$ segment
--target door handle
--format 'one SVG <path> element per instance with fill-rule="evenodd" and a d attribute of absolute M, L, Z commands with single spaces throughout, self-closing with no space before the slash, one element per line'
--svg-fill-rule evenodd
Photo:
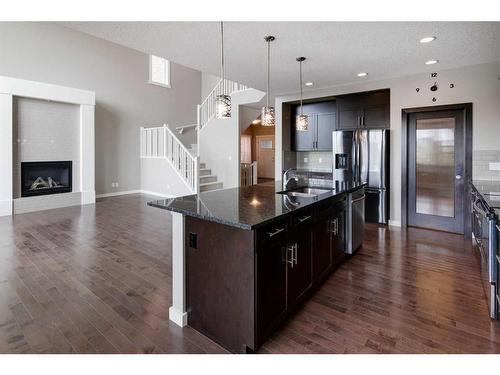
<path fill-rule="evenodd" d="M 457 180 L 459 180 L 463 177 L 460 175 L 456 175 L 455 178 Z"/>

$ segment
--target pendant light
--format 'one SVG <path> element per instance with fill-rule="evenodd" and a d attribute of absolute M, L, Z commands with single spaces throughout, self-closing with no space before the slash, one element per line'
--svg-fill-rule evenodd
<path fill-rule="evenodd" d="M 267 89 L 266 102 L 266 106 L 262 108 L 261 121 L 261 126 L 275 126 L 275 108 L 269 105 L 269 95 L 270 73 L 270 43 L 275 40 L 275 36 L 267 36 L 264 38 L 267 43 Z"/>
<path fill-rule="evenodd" d="M 221 36 L 221 68 L 222 90 L 222 94 L 216 96 L 216 119 L 224 119 L 231 118 L 231 97 L 226 94 L 224 80 L 225 80 L 224 57 L 224 30 L 223 23 L 221 20 L 220 24 Z"/>
<path fill-rule="evenodd" d="M 299 63 L 299 69 L 300 75 L 299 79 L 300 85 L 300 112 L 301 113 L 296 116 L 296 130 L 299 131 L 307 131 L 308 129 L 309 124 L 308 120 L 308 116 L 303 114 L 303 95 L 302 72 L 302 62 L 306 60 L 306 58 L 304 57 L 297 57 L 296 59 Z"/>

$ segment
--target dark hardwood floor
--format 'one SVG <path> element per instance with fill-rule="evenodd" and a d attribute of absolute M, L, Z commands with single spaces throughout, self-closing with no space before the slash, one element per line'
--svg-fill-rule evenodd
<path fill-rule="evenodd" d="M 95 206 L 65 208 L 0 219 L 0 353 L 225 353 L 221 347 L 189 327 L 181 329 L 168 320 L 168 310 L 171 300 L 171 262 L 170 213 L 145 206 L 149 197 L 137 195 L 100 199 Z M 284 326 L 261 348 L 260 353 L 500 353 L 500 323 L 489 320 L 477 262 L 472 247 L 461 236 L 419 229 L 402 230 L 368 225 L 364 245 L 357 255 L 345 262 Z"/>

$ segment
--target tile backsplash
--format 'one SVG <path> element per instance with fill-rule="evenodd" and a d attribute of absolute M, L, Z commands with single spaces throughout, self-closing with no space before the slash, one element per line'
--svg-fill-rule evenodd
<path fill-rule="evenodd" d="M 332 168 L 333 158 L 332 152 L 324 152 L 315 151 L 311 152 L 296 152 L 296 165 L 297 169 L 302 170 L 312 171 L 319 172 L 332 172 Z"/>
<path fill-rule="evenodd" d="M 473 153 L 473 179 L 478 180 L 491 180 L 500 181 L 500 150 L 475 150 Z"/>

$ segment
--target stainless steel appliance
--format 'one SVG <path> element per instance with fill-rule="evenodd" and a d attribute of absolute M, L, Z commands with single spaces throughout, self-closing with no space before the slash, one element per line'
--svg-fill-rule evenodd
<path fill-rule="evenodd" d="M 489 194 L 485 194 L 481 185 L 474 183 L 472 189 L 472 197 L 471 201 L 472 225 L 473 238 L 479 251 L 481 264 L 481 276 L 485 293 L 488 299 L 490 318 L 500 319 L 499 300 L 499 292 L 498 278 L 500 259 L 498 256 L 499 238 L 499 233 L 498 215 L 495 209 L 493 201 L 490 199 Z"/>
<path fill-rule="evenodd" d="M 352 193 L 349 194 L 348 199 L 347 226 L 347 240 L 346 253 L 352 254 L 361 246 L 364 237 L 365 215 L 365 201 L 366 197 L 364 188 L 361 188 Z"/>
<path fill-rule="evenodd" d="M 381 130 L 345 130 L 333 132 L 333 176 L 335 181 L 353 181 L 366 183 L 366 196 L 365 213 L 366 221 L 378 223 L 387 224 L 389 217 L 389 129 Z"/>

